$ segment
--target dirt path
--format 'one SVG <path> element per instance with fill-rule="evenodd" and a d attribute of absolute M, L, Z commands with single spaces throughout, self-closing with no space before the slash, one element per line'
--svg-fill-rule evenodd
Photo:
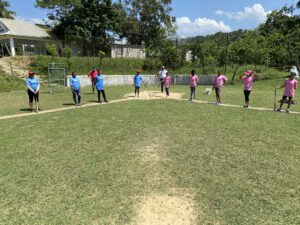
<path fill-rule="evenodd" d="M 9 119 L 23 117 L 40 115 L 41 114 L 46 114 L 56 112 L 64 111 L 68 110 L 84 108 L 87 107 L 97 106 L 101 105 L 98 103 L 91 103 L 80 106 L 81 107 L 73 106 L 66 107 L 54 109 L 41 111 L 38 113 L 24 113 L 12 115 L 0 116 L 0 120 L 4 120 Z M 124 96 L 126 98 L 117 100 L 110 101 L 110 103 L 115 103 L 133 100 L 151 100 L 162 99 L 166 99 L 165 94 L 163 93 L 152 91 L 145 91 L 140 93 L 140 97 L 134 97 L 134 94 L 128 94 Z M 186 99 L 182 99 L 183 95 L 182 93 L 172 93 L 168 99 L 171 99 L 181 101 L 187 101 Z M 245 110 L 271 111 L 270 112 L 274 111 L 273 109 L 267 108 L 255 107 L 251 107 Z M 223 104 L 220 106 L 215 106 L 218 107 L 225 107 L 238 108 L 242 108 L 242 107 L 238 105 L 227 104 Z M 203 104 L 213 105 L 214 103 L 206 101 L 203 101 L 195 100 L 194 103 Z M 290 114 L 296 114 L 300 115 L 300 112 L 292 112 L 291 110 Z"/>

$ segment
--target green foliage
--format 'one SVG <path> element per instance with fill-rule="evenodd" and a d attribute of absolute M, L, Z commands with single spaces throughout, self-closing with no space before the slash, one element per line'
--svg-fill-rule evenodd
<path fill-rule="evenodd" d="M 7 92 L 15 90 L 20 90 L 25 89 L 24 81 L 23 81 L 20 79 L 19 78 L 6 75 L 3 71 L 0 71 L 0 92 Z"/>
<path fill-rule="evenodd" d="M 8 1 L 4 0 L 1 0 L 0 3 L 0 18 L 14 19 L 14 18 L 16 14 L 14 11 L 11 11 L 8 9 L 10 5 Z"/>
<path fill-rule="evenodd" d="M 47 42 L 46 47 L 45 45 L 47 51 L 50 56 L 51 54 L 52 60 L 52 62 L 54 62 L 54 58 L 58 56 L 58 52 L 57 48 L 55 44 L 48 44 Z"/>

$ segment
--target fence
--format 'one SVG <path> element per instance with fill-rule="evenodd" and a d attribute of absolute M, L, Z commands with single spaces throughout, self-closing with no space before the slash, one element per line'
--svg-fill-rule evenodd
<path fill-rule="evenodd" d="M 133 75 L 104 75 L 104 81 L 105 85 L 110 86 L 133 85 Z M 172 83 L 176 85 L 188 85 L 189 83 L 189 76 L 183 75 L 176 75 L 172 76 Z M 143 79 L 146 85 L 157 85 L 159 82 L 156 76 L 157 75 L 142 75 Z M 202 85 L 212 85 L 214 80 L 214 76 L 199 76 L 199 84 Z M 91 86 L 91 81 L 89 77 L 85 75 L 79 75 L 78 78 L 80 79 L 82 87 Z M 69 78 L 72 76 L 68 76 L 67 83 L 68 88 L 69 86 Z"/>

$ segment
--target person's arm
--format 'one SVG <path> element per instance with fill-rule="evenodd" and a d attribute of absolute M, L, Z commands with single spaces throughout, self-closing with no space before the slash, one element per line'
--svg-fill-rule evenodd
<path fill-rule="evenodd" d="M 28 81 L 26 81 L 26 85 L 29 90 L 34 93 L 35 93 L 33 89 L 31 87 Z"/>
<path fill-rule="evenodd" d="M 243 79 L 245 75 L 242 75 L 238 78 Z"/>
<path fill-rule="evenodd" d="M 295 88 L 295 91 L 298 87 L 298 82 L 295 82 L 294 90 Z"/>
<path fill-rule="evenodd" d="M 36 95 L 39 91 L 40 87 L 40 83 L 38 83 L 38 86 L 35 92 Z"/>

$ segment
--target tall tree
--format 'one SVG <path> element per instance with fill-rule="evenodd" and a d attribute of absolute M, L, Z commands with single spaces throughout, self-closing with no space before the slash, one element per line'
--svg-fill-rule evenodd
<path fill-rule="evenodd" d="M 14 19 L 15 13 L 14 11 L 11 11 L 7 8 L 11 5 L 6 1 L 4 0 L 0 0 L 0 17 L 3 18 Z"/>
<path fill-rule="evenodd" d="M 50 10 L 48 17 L 54 22 L 53 30 L 59 37 L 67 42 L 76 42 L 81 48 L 82 55 L 96 55 L 99 50 L 108 51 L 110 45 L 113 40 L 113 35 L 120 30 L 119 25 L 122 19 L 122 12 L 125 13 L 119 3 L 113 3 L 112 0 L 63 0 L 65 1 L 57 0 L 37 0 L 36 3 L 38 7 L 44 8 Z"/>
<path fill-rule="evenodd" d="M 166 39 L 175 32 L 174 25 L 174 19 L 169 15 L 172 9 L 170 5 L 173 0 L 120 0 L 124 5 L 127 14 L 127 18 L 124 25 L 125 29 L 124 28 L 123 36 L 128 38 L 129 42 L 132 44 L 143 44 L 149 48 L 159 48 L 163 46 Z"/>

